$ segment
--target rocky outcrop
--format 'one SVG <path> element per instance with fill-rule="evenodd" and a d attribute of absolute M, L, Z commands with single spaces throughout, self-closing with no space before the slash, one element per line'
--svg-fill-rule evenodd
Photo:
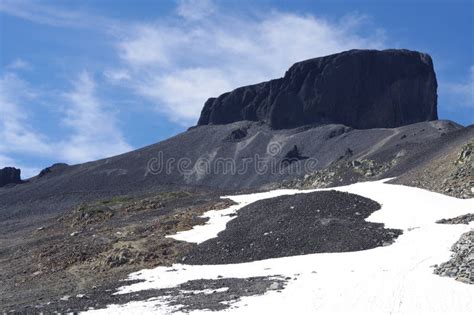
<path fill-rule="evenodd" d="M 459 281 L 469 284 L 474 284 L 474 230 L 464 233 L 458 241 L 451 247 L 452 255 L 450 260 L 439 265 L 435 265 L 434 273 L 438 275 L 454 278 Z"/>
<path fill-rule="evenodd" d="M 467 214 L 459 216 L 453 218 L 445 219 L 441 219 L 437 221 L 436 222 L 436 223 L 443 224 L 468 224 L 473 221 L 474 221 L 474 213 L 471 213 Z"/>
<path fill-rule="evenodd" d="M 466 199 L 474 197 L 474 161 L 473 157 L 474 147 L 474 138 L 462 147 L 457 159 L 454 164 L 454 168 L 450 175 L 442 180 L 441 185 L 441 191 L 447 194 Z"/>
<path fill-rule="evenodd" d="M 0 169 L 0 187 L 2 187 L 11 184 L 18 184 L 22 183 L 21 176 L 21 170 L 13 167 L 4 167 L 6 168 Z"/>
<path fill-rule="evenodd" d="M 197 125 L 224 124 L 242 120 L 261 121 L 276 129 L 283 129 L 312 124 L 336 123 L 359 129 L 396 127 L 413 123 L 437 119 L 437 82 L 431 57 L 424 53 L 405 50 L 352 50 L 337 54 L 308 60 L 294 64 L 286 73 L 285 77 L 254 85 L 242 87 L 218 97 L 209 99 L 205 104 Z"/>
<path fill-rule="evenodd" d="M 60 173 L 66 169 L 69 165 L 65 163 L 56 163 L 51 166 L 43 169 L 42 169 L 38 175 L 39 179 L 40 178 L 49 174 L 54 173 Z"/>

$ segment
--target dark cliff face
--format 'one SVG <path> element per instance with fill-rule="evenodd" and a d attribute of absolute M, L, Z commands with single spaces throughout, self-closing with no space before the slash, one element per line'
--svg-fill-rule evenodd
<path fill-rule="evenodd" d="M 21 178 L 21 171 L 22 170 L 11 167 L 6 167 L 2 169 L 0 169 L 0 187 L 7 186 L 5 185 L 12 184 L 18 184 L 22 183 Z"/>
<path fill-rule="evenodd" d="M 337 123 L 359 129 L 378 128 L 388 128 L 437 119 L 437 83 L 430 55 L 406 50 L 352 50 L 337 54 L 308 60 L 294 64 L 282 78 L 254 85 L 242 87 L 218 97 L 209 99 L 204 105 L 198 125 L 217 124 L 225 124 L 241 120 L 262 121 L 276 129 L 282 129 L 311 124 Z"/>

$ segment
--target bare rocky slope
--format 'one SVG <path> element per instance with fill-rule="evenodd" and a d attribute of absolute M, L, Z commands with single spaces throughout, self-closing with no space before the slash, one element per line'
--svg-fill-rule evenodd
<path fill-rule="evenodd" d="M 271 187 L 307 188 L 314 188 L 331 187 L 359 181 L 367 181 L 395 177 L 390 183 L 407 185 L 422 188 L 460 198 L 472 198 L 474 194 L 473 188 L 474 182 L 472 155 L 474 139 L 474 125 L 454 131 L 427 143 L 420 143 L 416 151 L 407 151 L 403 149 L 397 153 L 393 159 L 386 158 L 391 155 L 383 151 L 374 155 L 370 158 L 363 157 L 354 157 L 350 154 L 323 169 L 281 182 Z"/>
<path fill-rule="evenodd" d="M 82 202 L 122 195 L 137 195 L 149 192 L 181 189 L 233 191 L 247 189 L 262 189 L 278 183 L 326 169 L 341 161 L 361 160 L 366 162 L 385 165 L 384 176 L 398 176 L 422 163 L 430 154 L 446 147 L 455 140 L 461 143 L 474 135 L 474 127 L 464 128 L 450 121 L 434 121 L 414 124 L 391 129 L 386 128 L 359 130 L 340 125 L 307 126 L 293 129 L 274 130 L 263 124 L 252 122 L 238 122 L 226 125 L 199 126 L 160 143 L 114 157 L 78 165 L 61 167 L 42 176 L 30 179 L 28 183 L 0 189 L 0 219 L 19 218 L 25 215 L 43 215 L 64 210 Z M 338 183 L 355 182 L 358 178 L 346 178 Z M 288 158 L 296 147 L 299 155 Z"/>
<path fill-rule="evenodd" d="M 395 183 L 418 187 L 460 198 L 472 198 L 474 195 L 474 174 L 473 170 L 474 162 L 474 137 L 468 139 L 455 137 L 443 147 L 441 147 L 433 153 L 431 158 L 425 160 L 417 167 L 401 175 L 391 182 Z"/>
<path fill-rule="evenodd" d="M 414 172 L 419 165 L 426 165 L 442 151 L 457 150 L 453 143 L 463 144 L 473 137 L 473 127 L 464 128 L 453 122 L 437 120 L 437 85 L 431 57 L 424 53 L 405 50 L 352 50 L 334 55 L 303 61 L 292 66 L 283 78 L 252 86 L 237 89 L 205 104 L 197 126 L 162 142 L 114 157 L 72 166 L 59 163 L 45 169 L 37 176 L 20 185 L 10 184 L 0 189 L 0 223 L 8 219 L 46 215 L 63 211 L 81 203 L 122 195 L 138 196 L 151 192 L 175 190 L 232 191 L 263 189 L 280 185 L 294 185 L 304 187 L 311 180 L 313 185 L 334 185 L 387 176 L 399 176 L 409 171 Z"/>

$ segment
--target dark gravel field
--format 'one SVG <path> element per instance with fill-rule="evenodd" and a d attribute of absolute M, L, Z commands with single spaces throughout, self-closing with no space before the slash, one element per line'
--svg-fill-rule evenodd
<path fill-rule="evenodd" d="M 390 244 L 402 231 L 393 229 L 385 229 L 383 224 L 364 221 L 373 212 L 381 208 L 377 202 L 357 195 L 333 191 L 307 193 L 279 197 L 258 201 L 239 210 L 237 218 L 229 222 L 225 230 L 220 233 L 217 238 L 211 239 L 195 247 L 182 258 L 183 262 L 189 264 L 219 264 L 240 263 L 271 258 L 315 253 L 355 251 L 369 249 Z"/>

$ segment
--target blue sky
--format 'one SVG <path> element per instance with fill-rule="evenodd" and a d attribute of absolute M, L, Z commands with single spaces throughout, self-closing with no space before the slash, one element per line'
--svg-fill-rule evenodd
<path fill-rule="evenodd" d="M 22 168 L 23 177 L 33 176 L 41 169 L 56 162 L 78 163 L 114 155 L 160 141 L 184 130 L 195 123 L 205 100 L 239 86 L 282 76 L 285 70 L 295 62 L 354 48 L 405 48 L 427 52 L 433 57 L 439 85 L 439 115 L 441 119 L 450 119 L 465 125 L 474 123 L 473 1 L 374 1 L 268 1 L 215 1 L 208 0 L 156 1 L 146 0 L 42 1 L 0 0 L 0 166 L 16 166 Z"/>

